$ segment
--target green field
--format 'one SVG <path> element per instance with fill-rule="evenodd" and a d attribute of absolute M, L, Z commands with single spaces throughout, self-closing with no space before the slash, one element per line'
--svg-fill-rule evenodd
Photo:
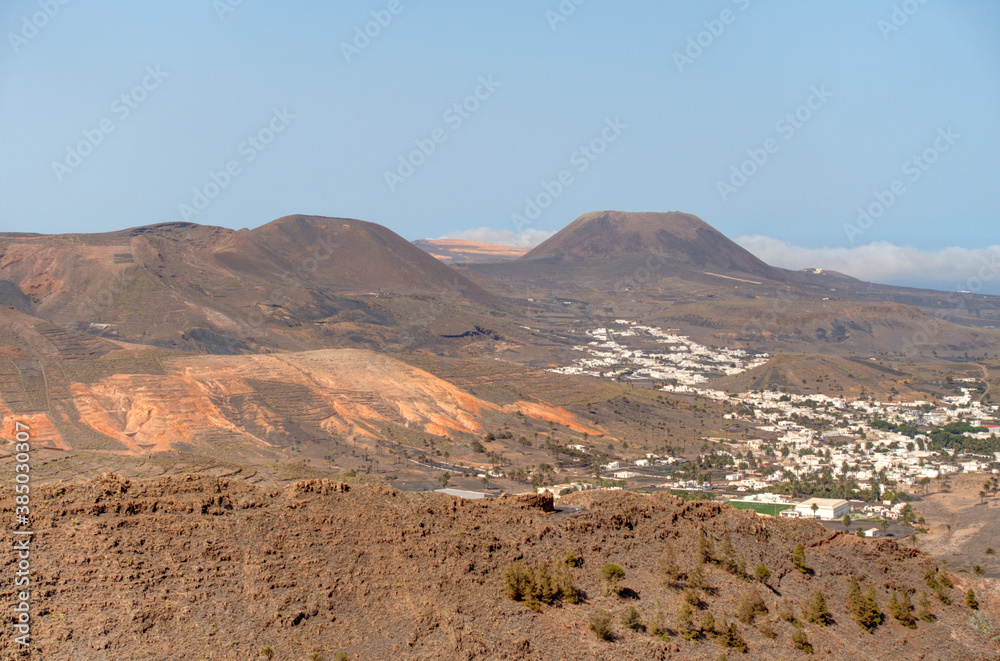
<path fill-rule="evenodd" d="M 728 504 L 739 509 L 750 509 L 761 514 L 776 515 L 786 509 L 791 509 L 793 505 L 788 505 L 764 503 L 738 502 L 736 501 L 729 501 Z"/>

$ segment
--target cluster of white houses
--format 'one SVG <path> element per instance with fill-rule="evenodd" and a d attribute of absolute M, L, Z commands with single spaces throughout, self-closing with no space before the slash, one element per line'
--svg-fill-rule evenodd
<path fill-rule="evenodd" d="M 669 382 L 660 389 L 733 402 L 740 412 L 727 414 L 726 418 L 748 420 L 771 440 L 749 438 L 741 442 L 714 438 L 715 453 L 733 457 L 732 467 L 724 476 L 725 489 L 762 495 L 778 483 L 828 471 L 837 478 L 853 481 L 861 491 L 878 484 L 883 491 L 888 483 L 915 485 L 959 472 L 997 471 L 1000 455 L 955 457 L 953 452 L 938 453 L 929 449 L 929 436 L 919 434 L 912 438 L 889 429 L 898 425 L 933 427 L 960 420 L 987 430 L 966 435 L 988 439 L 1000 435 L 997 419 L 1000 408 L 977 402 L 974 391 L 977 378 L 955 378 L 958 393 L 939 404 L 923 401 L 899 402 L 819 394 L 799 395 L 766 390 L 733 395 L 704 386 L 714 376 L 737 374 L 764 364 L 770 356 L 734 349 L 705 347 L 677 333 L 619 318 L 612 323 L 585 331 L 592 340 L 574 348 L 586 354 L 572 364 L 551 371 L 620 379 L 650 379 Z M 649 454 L 631 462 L 613 461 L 602 466 L 606 479 L 625 480 L 652 476 L 658 468 L 685 460 Z M 781 515 L 837 520 L 851 508 L 846 500 L 814 498 L 785 509 Z M 655 485 L 670 489 L 712 490 L 713 484 L 686 479 Z M 868 515 L 878 518 L 896 518 L 898 512 L 884 505 L 870 505 Z M 566 485 L 549 488 L 557 495 Z"/>
<path fill-rule="evenodd" d="M 685 336 L 625 319 L 618 319 L 607 326 L 586 330 L 587 335 L 593 338 L 587 345 L 574 346 L 575 350 L 583 352 L 587 355 L 575 361 L 573 365 L 555 368 L 550 371 L 568 374 L 581 374 L 609 378 L 625 378 L 673 381 L 685 388 L 705 383 L 713 376 L 737 374 L 764 364 L 769 358 L 768 354 L 750 354 L 742 349 L 713 348 L 702 345 Z"/>

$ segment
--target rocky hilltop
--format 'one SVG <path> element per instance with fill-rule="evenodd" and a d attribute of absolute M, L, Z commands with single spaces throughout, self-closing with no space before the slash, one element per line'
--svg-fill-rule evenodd
<path fill-rule="evenodd" d="M 521 258 L 525 262 L 546 262 L 570 268 L 584 266 L 614 272 L 641 267 L 650 256 L 671 262 L 673 266 L 681 266 L 714 270 L 726 273 L 735 272 L 776 280 L 785 279 L 780 270 L 767 265 L 696 216 L 679 212 L 659 213 L 641 213 L 614 211 L 602 211 L 584 214 Z"/>
<path fill-rule="evenodd" d="M 931 558 L 886 540 L 868 540 L 828 531 L 818 524 L 772 519 L 712 503 L 690 503 L 668 495 L 646 496 L 608 491 L 587 493 L 579 511 L 549 512 L 551 500 L 510 498 L 470 501 L 434 493 L 402 493 L 384 485 L 312 480 L 270 490 L 227 479 L 179 477 L 132 481 L 111 474 L 83 483 L 49 484 L 34 491 L 37 571 L 32 577 L 39 607 L 34 627 L 35 658 L 89 660 L 258 658 L 269 647 L 275 659 L 720 659 L 803 659 L 805 645 L 819 658 L 994 659 L 999 647 L 980 629 L 996 618 L 1000 600 L 967 575 L 949 575 Z M 861 620 L 850 594 L 853 579 L 882 616 Z M 980 611 L 969 610 L 963 598 L 970 586 L 979 592 Z M 911 603 L 902 620 L 892 616 L 891 600 Z M 1 501 L 5 516 L 13 512 L 13 492 L 7 488 Z M 18 658 L 10 636 L 1 643 L 8 658 Z M 13 572 L 14 554 L 4 555 L 4 571 Z"/>

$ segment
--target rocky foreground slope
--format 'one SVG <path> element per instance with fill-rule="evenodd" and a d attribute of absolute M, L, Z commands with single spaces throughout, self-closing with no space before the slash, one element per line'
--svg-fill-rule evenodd
<path fill-rule="evenodd" d="M 278 659 L 457 659 L 719 659 L 808 658 L 792 641 L 804 635 L 816 659 L 995 659 L 999 648 L 991 638 L 1000 599 L 985 583 L 962 574 L 946 575 L 932 558 L 889 541 L 861 539 L 827 531 L 818 524 L 770 519 L 711 503 L 686 503 L 669 495 L 647 496 L 617 492 L 591 492 L 578 514 L 549 512 L 551 501 L 538 497 L 467 501 L 440 494 L 402 493 L 384 485 L 310 481 L 270 492 L 238 481 L 185 477 L 132 481 L 110 475 L 85 483 L 48 485 L 33 490 L 33 652 L 20 654 L 10 635 L 2 639 L 4 658 L 69 659 L 256 659 Z M 848 604 L 851 578 L 872 593 L 885 618 L 869 633 L 857 624 Z M 891 596 L 912 601 L 915 628 L 908 628 L 889 613 Z M 7 488 L 0 500 L 5 518 L 13 516 L 14 494 Z M 610 615 L 606 641 L 591 630 L 604 612 Z M 981 610 L 969 610 L 963 595 L 974 586 Z M 816 619 L 816 591 L 822 592 L 829 612 Z M 3 555 L 4 575 L 14 575 L 15 553 Z M 620 618 L 632 607 L 639 617 L 630 628 Z M 805 549 L 800 572 L 792 558 L 798 543 Z M 3 610 L 12 612 L 10 589 L 3 593 Z M 610 562 L 620 567 L 624 576 L 603 568 Z M 757 578 L 759 564 L 771 575 Z"/>

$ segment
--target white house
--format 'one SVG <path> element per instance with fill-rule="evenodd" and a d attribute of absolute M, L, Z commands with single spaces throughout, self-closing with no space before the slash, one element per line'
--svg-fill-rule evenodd
<path fill-rule="evenodd" d="M 851 510 L 848 501 L 840 499 L 816 498 L 811 498 L 796 505 L 795 508 L 801 518 L 817 518 L 827 520 L 835 520 L 840 518 Z M 813 505 L 817 505 L 814 512 Z"/>

